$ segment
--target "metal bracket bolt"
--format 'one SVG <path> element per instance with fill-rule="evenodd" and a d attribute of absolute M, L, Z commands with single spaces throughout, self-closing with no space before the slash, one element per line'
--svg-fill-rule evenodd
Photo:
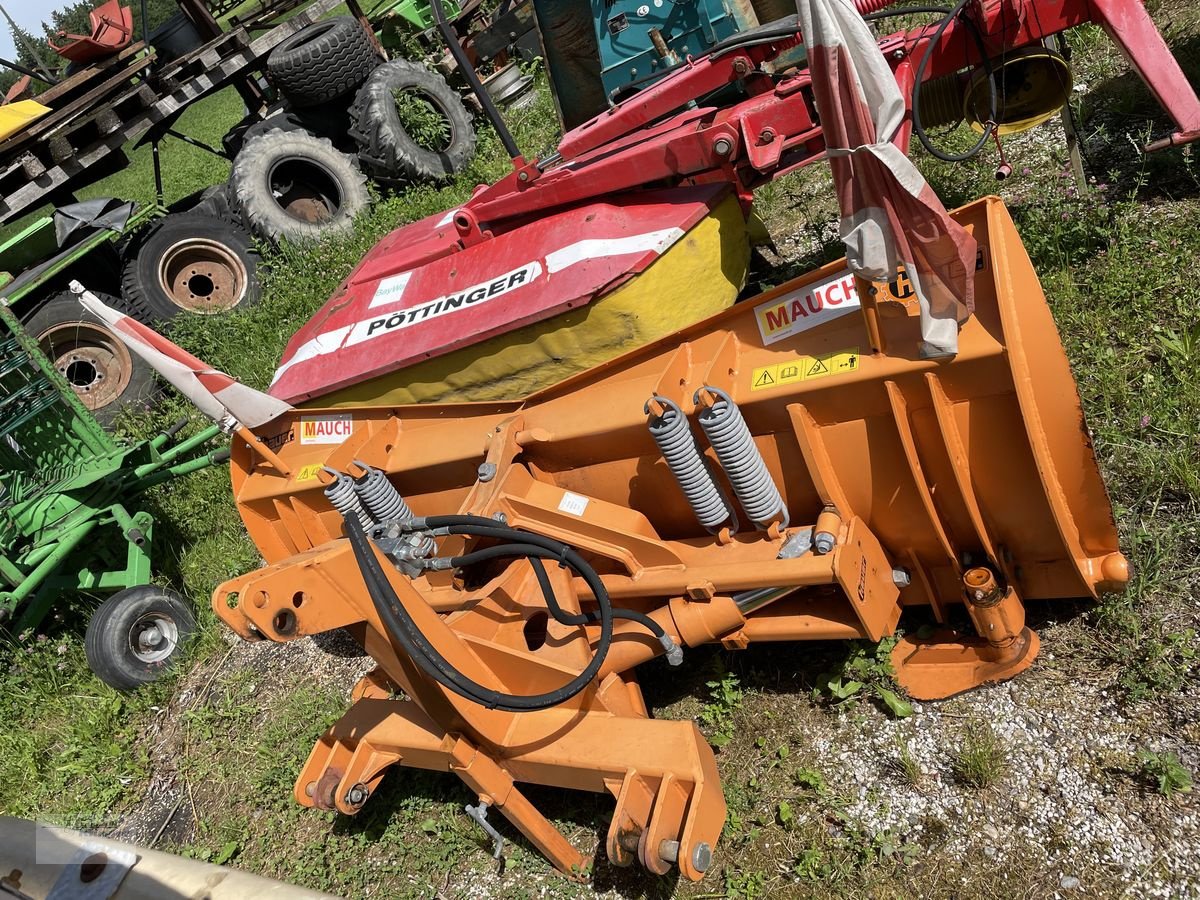
<path fill-rule="evenodd" d="M 691 856 L 692 865 L 699 873 L 707 870 L 711 864 L 713 855 L 711 846 L 706 842 L 699 842 L 694 846 Z M 673 840 L 663 840 L 659 847 L 659 855 L 663 860 L 674 864 L 678 863 L 680 847 L 680 842 Z"/>
<path fill-rule="evenodd" d="M 357 783 L 349 788 L 345 797 L 345 802 L 352 807 L 359 808 L 365 804 L 370 795 L 369 789 L 365 784 Z"/>

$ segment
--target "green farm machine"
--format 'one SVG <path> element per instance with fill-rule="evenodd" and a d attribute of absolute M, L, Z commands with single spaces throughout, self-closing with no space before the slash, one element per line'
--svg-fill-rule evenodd
<path fill-rule="evenodd" d="M 150 487 L 223 461 L 228 451 L 206 449 L 220 431 L 215 425 L 175 442 L 187 419 L 149 441 L 121 441 L 105 431 L 64 376 L 39 349 L 0 300 L 0 622 L 14 635 L 36 627 L 58 606 L 75 594 L 108 596 L 90 616 L 85 643 L 88 662 L 98 677 L 117 689 L 128 690 L 158 678 L 196 627 L 192 608 L 178 593 L 150 584 L 154 517 L 137 503 Z"/>

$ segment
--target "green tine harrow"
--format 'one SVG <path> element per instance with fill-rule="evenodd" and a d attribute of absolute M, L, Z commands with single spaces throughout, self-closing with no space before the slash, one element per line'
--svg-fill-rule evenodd
<path fill-rule="evenodd" d="M 220 432 L 216 424 L 174 444 L 187 419 L 148 441 L 126 442 L 107 434 L 0 299 L 0 623 L 14 635 L 37 627 L 61 599 L 75 593 L 110 595 L 94 612 L 87 627 L 86 647 L 89 664 L 100 678 L 117 689 L 128 690 L 158 678 L 196 625 L 190 604 L 176 593 L 150 584 L 153 516 L 135 503 L 148 488 L 226 460 L 229 452 L 205 449 Z"/>

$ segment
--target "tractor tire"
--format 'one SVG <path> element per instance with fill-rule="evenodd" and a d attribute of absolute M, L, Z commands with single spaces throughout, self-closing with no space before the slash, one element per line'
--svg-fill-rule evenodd
<path fill-rule="evenodd" d="M 367 172 L 377 179 L 396 181 L 438 181 L 462 171 L 474 156 L 476 136 L 470 116 L 459 96 L 442 77 L 419 64 L 400 59 L 379 65 L 359 90 L 350 111 L 351 121 L 350 134 L 358 145 L 360 161 Z M 412 94 L 429 104 L 443 117 L 447 130 L 439 148 L 432 150 L 413 139 L 404 125 L 397 104 L 397 94 Z"/>
<path fill-rule="evenodd" d="M 100 680 L 117 690 L 126 692 L 161 679 L 177 659 L 182 648 L 196 631 L 195 615 L 191 604 L 175 592 L 153 585 L 145 585 L 125 589 L 111 596 L 95 610 L 88 623 L 85 638 L 85 653 L 90 667 Z"/>
<path fill-rule="evenodd" d="M 295 243 L 319 241 L 329 236 L 348 233 L 352 229 L 354 218 L 371 203 L 364 178 L 351 157 L 338 151 L 329 140 L 301 131 L 274 130 L 248 141 L 234 161 L 230 182 L 234 205 L 248 226 L 258 235 L 274 242 L 285 239 Z"/>
<path fill-rule="evenodd" d="M 198 209 L 167 215 L 140 232 L 125 250 L 122 277 L 122 291 L 126 301 L 144 310 L 151 320 L 169 320 L 181 312 L 206 315 L 249 306 L 257 302 L 260 291 L 257 272 L 260 261 L 251 236 L 228 210 L 223 216 Z M 215 209 L 215 198 L 210 197 L 201 203 Z"/>
<path fill-rule="evenodd" d="M 229 197 L 228 182 L 223 182 L 205 189 L 201 194 L 199 202 L 189 211 L 224 218 L 229 218 L 233 216 Z"/>
<path fill-rule="evenodd" d="M 43 303 L 24 324 L 25 331 L 39 344 L 41 350 L 72 387 L 83 404 L 103 426 L 111 425 L 118 413 L 129 405 L 146 409 L 151 405 L 157 389 L 152 368 L 129 349 L 108 325 L 85 310 L 73 293 L 64 292 Z M 133 317 L 134 312 L 122 299 L 103 294 L 96 294 L 104 303 Z"/>
<path fill-rule="evenodd" d="M 351 16 L 339 16 L 315 23 L 299 31 L 273 49 L 267 58 L 267 70 L 272 81 L 295 107 L 316 105 L 327 102 L 350 92 L 360 85 L 381 61 L 374 45 L 358 20 Z"/>

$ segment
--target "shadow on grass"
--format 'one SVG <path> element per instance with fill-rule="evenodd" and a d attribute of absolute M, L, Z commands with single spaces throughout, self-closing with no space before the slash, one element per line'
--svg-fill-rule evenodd
<path fill-rule="evenodd" d="M 1170 134 L 1176 128 L 1169 115 L 1153 96 L 1136 71 L 1131 70 L 1091 87 L 1080 104 L 1078 115 L 1082 128 L 1083 147 L 1090 174 L 1103 179 L 1109 172 L 1118 173 L 1122 186 L 1138 172 L 1141 181 L 1137 195 L 1142 201 L 1160 199 L 1180 200 L 1200 195 L 1200 172 L 1192 154 L 1177 147 L 1143 155 L 1142 145 Z M 1193 35 L 1174 44 L 1171 48 L 1192 87 L 1200 85 L 1200 35 Z"/>

